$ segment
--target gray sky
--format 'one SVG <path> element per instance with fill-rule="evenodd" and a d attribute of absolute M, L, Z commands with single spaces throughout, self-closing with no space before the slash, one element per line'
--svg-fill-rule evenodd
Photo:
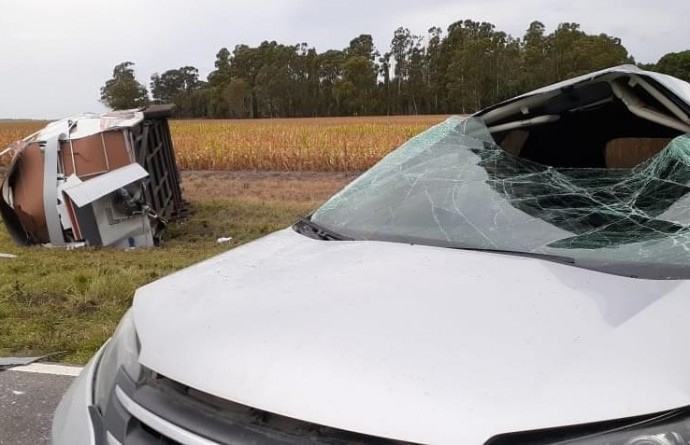
<path fill-rule="evenodd" d="M 515 37 L 522 36 L 532 19 L 543 21 L 549 32 L 562 22 L 578 22 L 587 33 L 605 33 L 619 37 L 632 55 L 640 62 L 655 62 L 665 53 L 690 49 L 690 0 L 346 0 L 186 0 L 123 0 L 106 2 L 89 0 L 2 0 L 0 20 L 0 118 L 56 118 L 88 111 L 101 111 L 105 109 L 98 101 L 100 88 L 111 75 L 114 65 L 127 60 L 135 62 L 138 80 L 147 85 L 151 74 L 186 65 L 198 67 L 203 78 L 212 70 L 216 52 L 224 46 L 230 49 L 241 43 L 256 45 L 265 39 L 287 44 L 306 42 L 320 51 L 345 48 L 353 37 L 363 33 L 372 34 L 378 49 L 386 50 L 397 26 L 409 27 L 414 33 L 426 35 L 426 30 L 435 24 L 445 30 L 450 23 L 463 19 L 488 21 Z"/>

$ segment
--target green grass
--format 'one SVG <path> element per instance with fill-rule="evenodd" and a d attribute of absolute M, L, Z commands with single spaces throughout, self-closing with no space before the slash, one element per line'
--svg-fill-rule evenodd
<path fill-rule="evenodd" d="M 192 204 L 190 217 L 172 224 L 166 232 L 163 246 L 159 248 L 122 251 L 105 248 L 78 249 L 70 251 L 40 247 L 21 248 L 12 243 L 2 225 L 0 225 L 0 252 L 18 255 L 16 259 L 0 259 L 0 356 L 37 354 L 65 351 L 58 359 L 70 363 L 84 363 L 111 334 L 120 318 L 130 305 L 136 288 L 182 268 L 289 225 L 296 217 L 309 213 L 314 207 L 314 203 L 237 201 L 199 201 Z M 233 243 L 218 245 L 216 239 L 223 236 L 233 236 Z"/>

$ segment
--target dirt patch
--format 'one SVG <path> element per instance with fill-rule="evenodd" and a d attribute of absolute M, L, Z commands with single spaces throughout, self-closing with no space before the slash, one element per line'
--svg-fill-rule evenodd
<path fill-rule="evenodd" d="M 202 200 L 236 199 L 266 201 L 319 202 L 324 201 L 357 177 L 361 173 L 325 172 L 289 172 L 267 171 L 181 171 L 183 196 L 187 200 L 197 201 Z M 4 178 L 6 171 L 5 167 L 0 167 L 0 183 Z"/>
<path fill-rule="evenodd" d="M 359 175 L 357 173 L 323 172 L 287 172 L 265 171 L 182 171 L 182 180 L 183 198 L 194 201 L 205 200 L 234 199 L 265 201 L 294 202 L 319 202 L 324 201 Z"/>

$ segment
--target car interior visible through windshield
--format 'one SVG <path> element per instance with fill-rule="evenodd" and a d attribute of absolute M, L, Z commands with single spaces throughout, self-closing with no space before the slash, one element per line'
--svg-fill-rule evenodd
<path fill-rule="evenodd" d="M 631 168 L 654 156 L 666 147 L 673 138 L 690 132 L 690 119 L 688 112 L 664 94 L 649 80 L 634 74 L 611 73 L 589 82 L 557 90 L 551 93 L 525 97 L 493 109 L 480 116 L 499 145 L 513 155 L 548 166 L 563 168 Z"/>

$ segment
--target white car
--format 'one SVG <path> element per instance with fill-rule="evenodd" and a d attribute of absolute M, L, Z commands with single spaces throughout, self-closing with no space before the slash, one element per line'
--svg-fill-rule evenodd
<path fill-rule="evenodd" d="M 314 214 L 290 227 L 138 289 L 133 305 L 111 339 L 89 363 L 62 400 L 53 420 L 52 439 L 55 445 L 104 444 L 459 444 L 688 445 L 690 434 L 690 152 L 690 85 L 671 77 L 624 65 L 554 85 L 510 100 L 465 119 L 454 117 L 409 141 L 324 204 Z"/>

